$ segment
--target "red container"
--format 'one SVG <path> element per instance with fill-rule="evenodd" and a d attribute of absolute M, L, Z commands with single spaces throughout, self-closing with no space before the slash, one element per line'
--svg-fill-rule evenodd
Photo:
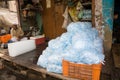
<path fill-rule="evenodd" d="M 45 38 L 43 37 L 44 38 L 39 38 L 35 39 L 36 46 L 37 45 L 39 45 L 45 42 Z"/>

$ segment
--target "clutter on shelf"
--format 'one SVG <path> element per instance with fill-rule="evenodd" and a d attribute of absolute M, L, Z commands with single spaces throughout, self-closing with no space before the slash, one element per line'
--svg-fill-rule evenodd
<path fill-rule="evenodd" d="M 78 22 L 76 21 L 85 22 L 91 22 L 92 20 L 92 1 L 90 0 L 68 0 L 67 3 L 66 9 L 65 10 L 63 14 L 64 20 L 62 27 L 62 28 L 66 28 L 69 23 L 72 22 Z"/>
<path fill-rule="evenodd" d="M 78 1 L 80 0 L 75 0 L 77 1 L 69 1 L 68 4 L 68 12 L 70 16 L 72 21 L 76 22 L 77 21 L 91 21 L 91 17 L 92 13 L 91 12 L 92 10 L 91 5 L 92 1 L 89 1 L 89 0 L 85 2 L 84 0 Z"/>

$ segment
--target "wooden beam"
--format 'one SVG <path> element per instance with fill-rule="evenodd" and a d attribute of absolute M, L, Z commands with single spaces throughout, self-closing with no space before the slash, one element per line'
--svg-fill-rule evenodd
<path fill-rule="evenodd" d="M 92 24 L 94 28 L 95 26 L 95 0 L 92 0 Z"/>
<path fill-rule="evenodd" d="M 102 14 L 103 16 L 102 11 L 102 0 L 92 0 L 92 19 L 93 25 L 99 32 L 100 37 L 104 38 L 103 37 L 103 33 L 104 35 L 103 31 L 103 27 L 101 26 L 103 26 L 102 21 L 103 23 L 103 19 Z"/>
<path fill-rule="evenodd" d="M 16 1 L 17 12 L 18 20 L 18 25 L 21 26 L 20 13 L 20 2 L 21 1 L 17 0 Z"/>

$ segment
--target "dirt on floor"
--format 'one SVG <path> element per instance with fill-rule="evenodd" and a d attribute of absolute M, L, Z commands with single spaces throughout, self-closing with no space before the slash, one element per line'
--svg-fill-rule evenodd
<path fill-rule="evenodd" d="M 33 80 L 25 77 L 26 76 L 20 76 L 22 75 L 15 74 L 12 72 L 5 69 L 1 70 L 0 71 L 0 80 Z M 111 80 L 111 76 L 107 74 L 101 74 L 100 79 L 101 80 Z M 49 80 L 59 80 L 57 79 L 46 79 Z"/>
<path fill-rule="evenodd" d="M 1 71 L 0 69 L 0 80 L 25 80 L 27 79 L 22 79 L 24 78 L 17 76 L 19 75 L 16 75 L 12 72 L 6 69 L 2 69 Z"/>

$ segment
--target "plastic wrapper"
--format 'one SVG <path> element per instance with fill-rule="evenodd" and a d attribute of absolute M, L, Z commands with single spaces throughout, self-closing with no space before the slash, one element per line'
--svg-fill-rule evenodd
<path fill-rule="evenodd" d="M 63 33 L 60 37 L 60 41 L 63 43 L 65 44 L 63 45 L 67 45 L 66 46 L 71 44 L 71 39 L 74 35 L 74 33 L 70 32 L 65 32 L 67 33 Z"/>
<path fill-rule="evenodd" d="M 70 32 L 80 32 L 78 31 L 88 29 L 92 27 L 92 24 L 89 22 L 74 22 L 76 23 L 73 22 L 69 24 L 67 28 L 67 31 Z"/>
<path fill-rule="evenodd" d="M 48 58 L 48 62 L 49 64 L 53 64 L 57 65 L 62 66 L 62 58 L 63 60 L 62 56 L 58 55 L 53 55 Z"/>
<path fill-rule="evenodd" d="M 62 57 L 66 60 L 73 62 L 78 62 L 79 60 L 79 55 L 78 57 L 79 53 L 75 50 L 74 51 L 71 47 L 71 49 L 67 51 L 63 54 L 62 53 Z"/>
<path fill-rule="evenodd" d="M 91 19 L 92 16 L 90 15 L 92 15 L 91 10 L 83 10 L 83 14 L 82 18 L 85 19 Z"/>
<path fill-rule="evenodd" d="M 89 36 L 84 32 L 85 33 L 80 33 L 82 34 L 78 33 L 74 35 L 76 36 L 72 37 L 72 45 L 74 49 L 79 49 L 79 50 L 92 47 L 93 45 L 93 41 L 89 40 L 91 39 L 87 37 Z"/>
<path fill-rule="evenodd" d="M 41 55 L 38 60 L 37 65 L 42 66 L 40 67 L 46 68 L 48 64 L 48 58 L 45 57 L 47 56 Z"/>
<path fill-rule="evenodd" d="M 80 41 L 76 41 L 73 45 L 73 48 L 79 50 L 81 50 L 93 47 L 93 44 L 84 40 L 78 40 Z"/>
<path fill-rule="evenodd" d="M 42 66 L 44 68 L 46 68 L 48 64 L 48 58 L 53 54 L 53 50 L 48 47 L 42 52 L 42 56 L 41 54 L 38 60 L 37 65 Z"/>
<path fill-rule="evenodd" d="M 93 28 L 86 30 L 85 34 L 86 32 L 88 39 L 91 39 L 89 40 L 93 41 L 99 36 L 98 31 L 94 28 Z"/>
<path fill-rule="evenodd" d="M 55 39 L 54 39 L 50 41 L 49 40 L 48 47 L 52 49 L 57 49 L 64 48 L 66 45 L 62 42 L 60 41 L 59 37 Z"/>
<path fill-rule="evenodd" d="M 77 62 L 81 62 L 87 64 L 97 64 L 103 61 L 104 61 L 104 55 L 100 53 L 96 50 L 94 48 L 91 48 L 83 50 L 79 56 L 79 59 L 81 59 Z"/>
<path fill-rule="evenodd" d="M 42 55 L 43 55 L 47 57 L 51 56 L 53 54 L 53 50 L 48 47 L 44 50 L 43 49 Z"/>
<path fill-rule="evenodd" d="M 94 45 L 93 45 L 98 52 L 102 54 L 103 52 L 103 40 L 99 37 L 97 37 L 94 41 Z"/>
<path fill-rule="evenodd" d="M 51 64 L 49 64 L 47 68 L 48 73 L 49 72 L 62 73 L 62 66 Z"/>

